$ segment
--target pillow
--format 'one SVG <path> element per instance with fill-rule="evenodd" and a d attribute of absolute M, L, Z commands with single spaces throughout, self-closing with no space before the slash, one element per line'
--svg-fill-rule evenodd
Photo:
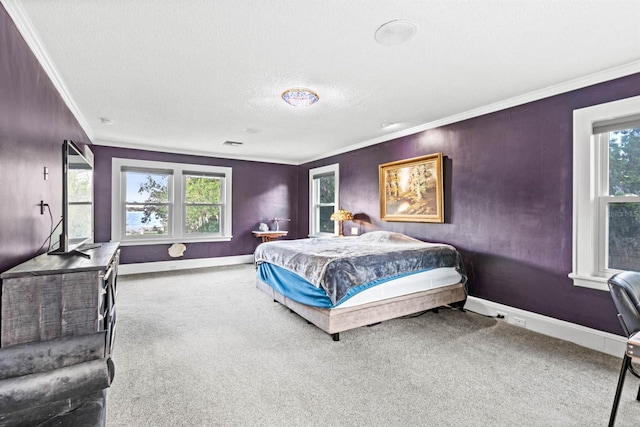
<path fill-rule="evenodd" d="M 374 231 L 363 234 L 359 236 L 359 240 L 364 242 L 379 243 L 424 243 L 419 240 L 410 237 L 401 233 L 386 231 Z"/>

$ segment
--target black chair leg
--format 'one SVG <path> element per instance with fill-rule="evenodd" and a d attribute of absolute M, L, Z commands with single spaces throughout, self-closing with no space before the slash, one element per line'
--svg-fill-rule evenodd
<path fill-rule="evenodd" d="M 637 401 L 640 401 L 640 388 L 639 386 L 638 391 L 636 398 Z"/>
<path fill-rule="evenodd" d="M 625 353 L 623 360 L 620 373 L 617 387 L 612 409 L 610 416 L 609 427 L 613 427 L 615 423 L 619 402 L 625 379 L 626 373 L 631 363 L 631 358 Z"/>

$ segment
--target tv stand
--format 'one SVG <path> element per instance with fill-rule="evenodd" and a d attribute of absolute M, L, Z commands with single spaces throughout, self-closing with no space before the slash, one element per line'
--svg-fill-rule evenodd
<path fill-rule="evenodd" d="M 69 253 L 73 255 L 77 255 L 88 259 L 91 259 L 91 255 L 78 249 L 75 249 L 69 252 Z"/>
<path fill-rule="evenodd" d="M 67 255 L 71 256 L 75 255 L 83 257 L 91 260 L 91 254 L 84 251 L 100 248 L 102 247 L 102 243 L 86 243 L 88 244 L 83 244 L 72 250 L 65 252 L 59 250 L 55 250 L 48 252 L 48 255 Z"/>

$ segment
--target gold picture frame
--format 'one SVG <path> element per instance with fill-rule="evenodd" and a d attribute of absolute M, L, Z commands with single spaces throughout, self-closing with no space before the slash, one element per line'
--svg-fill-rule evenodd
<path fill-rule="evenodd" d="M 444 223 L 443 194 L 442 152 L 429 155 L 381 164 L 379 166 L 380 219 L 386 221 L 423 222 Z"/>

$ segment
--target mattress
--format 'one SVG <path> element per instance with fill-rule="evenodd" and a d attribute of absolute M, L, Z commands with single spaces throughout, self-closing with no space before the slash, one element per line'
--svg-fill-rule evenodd
<path fill-rule="evenodd" d="M 359 305 L 428 290 L 460 283 L 463 279 L 460 273 L 454 267 L 444 267 L 421 272 L 391 280 L 366 289 L 339 304 L 334 307 L 338 308 L 353 307 Z"/>
<path fill-rule="evenodd" d="M 459 283 L 465 280 L 456 267 L 443 267 L 401 275 L 360 285 L 351 289 L 348 294 L 335 304 L 333 304 L 322 288 L 318 288 L 293 272 L 270 263 L 261 263 L 258 267 L 258 278 L 278 292 L 291 300 L 310 306 L 324 308 L 341 308 L 352 307 L 378 301 Z"/>

